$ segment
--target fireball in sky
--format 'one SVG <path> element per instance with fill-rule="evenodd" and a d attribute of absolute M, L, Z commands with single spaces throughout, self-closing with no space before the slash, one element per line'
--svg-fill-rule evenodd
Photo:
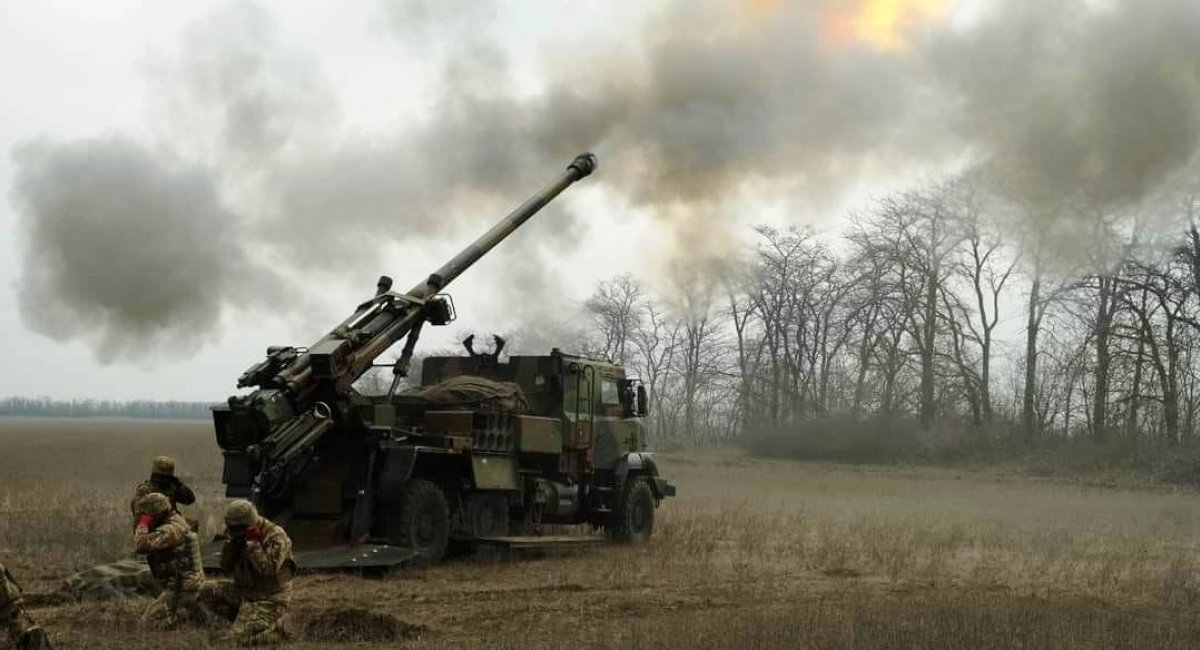
<path fill-rule="evenodd" d="M 826 8 L 823 18 L 823 37 L 828 45 L 838 47 L 853 43 L 862 43 L 881 50 L 900 51 L 909 48 L 911 35 L 921 28 L 945 17 L 953 7 L 954 0 L 850 0 L 845 2 L 836 2 Z"/>

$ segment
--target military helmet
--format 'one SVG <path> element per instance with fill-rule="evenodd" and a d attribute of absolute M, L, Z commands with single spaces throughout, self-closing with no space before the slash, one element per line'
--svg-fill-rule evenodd
<path fill-rule="evenodd" d="M 259 517 L 254 505 L 247 500 L 239 499 L 229 503 L 226 509 L 225 516 L 225 524 L 229 527 L 235 527 L 242 526 L 247 527 L 252 526 L 258 523 Z"/>
<path fill-rule="evenodd" d="M 172 476 L 174 475 L 175 467 L 175 463 L 172 458 L 165 456 L 157 456 L 152 463 L 151 473 Z"/>
<path fill-rule="evenodd" d="M 170 510 L 171 506 L 170 500 L 163 494 L 156 492 L 150 492 L 140 497 L 137 503 L 137 507 L 139 512 L 145 513 L 156 517 Z"/>

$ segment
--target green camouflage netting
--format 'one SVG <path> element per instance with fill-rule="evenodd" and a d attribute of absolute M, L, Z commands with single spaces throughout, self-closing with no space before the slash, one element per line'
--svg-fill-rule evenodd
<path fill-rule="evenodd" d="M 60 592 L 75 599 L 103 600 L 141 596 L 157 596 L 162 590 L 151 574 L 149 569 L 144 561 L 130 559 L 92 567 L 73 574 L 65 579 Z"/>
<path fill-rule="evenodd" d="M 414 398 L 435 406 L 478 410 L 488 410 L 521 413 L 528 411 L 529 405 L 519 386 L 514 383 L 496 381 L 481 377 L 464 375 L 450 378 L 432 386 L 424 387 L 405 394 L 405 398 Z"/>

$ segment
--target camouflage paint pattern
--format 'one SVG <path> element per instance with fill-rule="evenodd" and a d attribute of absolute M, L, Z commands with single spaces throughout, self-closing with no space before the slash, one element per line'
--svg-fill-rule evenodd
<path fill-rule="evenodd" d="M 46 648 L 50 647 L 44 633 L 28 614 L 23 605 L 22 592 L 14 577 L 4 566 L 0 564 L 0 622 L 3 626 L 11 643 L 18 648 Z"/>
<path fill-rule="evenodd" d="M 467 342 L 468 357 L 430 357 L 422 365 L 422 388 L 410 394 L 371 397 L 357 393 L 351 385 L 389 348 L 408 337 L 395 368 L 402 377 L 423 324 L 442 325 L 452 319 L 452 304 L 439 292 L 565 189 L 594 171 L 595 157 L 587 153 L 575 159 L 562 174 L 408 292 L 393 292 L 391 277 L 380 277 L 374 297 L 360 304 L 350 316 L 308 347 L 273 347 L 238 379 L 238 387 L 257 387 L 213 410 L 217 440 L 224 453 L 226 496 L 251 498 L 262 514 L 291 513 L 302 548 L 329 546 L 366 539 L 386 539 L 401 547 L 422 545 L 405 516 L 414 478 L 438 484 L 439 493 L 422 506 L 434 535 L 444 539 L 424 547 L 441 553 L 447 533 L 467 537 L 481 525 L 470 505 L 480 497 L 499 501 L 518 525 L 523 520 L 610 526 L 625 492 L 624 481 L 642 473 L 655 477 L 659 497 L 672 494 L 646 450 L 646 436 L 623 367 L 607 362 L 553 351 L 543 356 L 512 356 L 500 363 L 500 339 L 493 354 L 477 354 Z M 518 421 L 523 414 L 547 420 Z"/>
<path fill-rule="evenodd" d="M 203 618 L 202 612 L 198 611 L 197 592 L 204 580 L 203 565 L 197 536 L 188 522 L 178 512 L 170 511 L 151 527 L 139 526 L 135 529 L 134 544 L 136 553 L 146 556 L 151 573 L 165 590 L 147 609 L 141 617 L 142 622 L 163 621 L 166 627 L 173 628 L 182 621 Z"/>
<path fill-rule="evenodd" d="M 228 534 L 221 551 L 220 560 L 222 570 L 234 577 L 230 580 L 208 580 L 201 585 L 198 594 L 198 605 L 207 615 L 224 617 L 233 622 L 232 634 L 236 642 L 243 645 L 262 645 L 286 641 L 290 636 L 287 626 L 287 616 L 290 605 L 295 564 L 292 554 L 292 543 L 284 529 L 260 516 L 255 524 L 261 531 L 261 537 L 256 541 L 234 538 Z"/>
<path fill-rule="evenodd" d="M 288 625 L 288 613 L 290 608 L 291 592 L 290 583 L 270 596 L 253 598 L 229 580 L 209 580 L 202 585 L 198 595 L 199 603 L 206 610 L 233 621 L 231 633 L 235 642 L 242 645 L 265 645 L 288 641 L 291 636 Z"/>
<path fill-rule="evenodd" d="M 134 548 L 136 553 L 146 556 L 152 575 L 166 588 L 176 582 L 181 582 L 183 591 L 194 591 L 204 579 L 203 569 L 198 538 L 186 520 L 178 512 L 171 512 L 151 527 L 137 527 L 134 534 Z"/>
<path fill-rule="evenodd" d="M 221 549 L 220 564 L 223 573 L 232 574 L 234 584 L 244 597 L 251 599 L 263 599 L 272 597 L 278 593 L 290 590 L 290 584 L 295 572 L 295 564 L 292 552 L 292 542 L 283 528 L 261 517 L 257 525 L 261 530 L 261 538 L 257 541 L 240 540 L 226 534 L 227 538 Z"/>
<path fill-rule="evenodd" d="M 135 486 L 130 503 L 130 510 L 135 523 L 138 516 L 138 501 L 147 494 L 155 492 L 162 493 L 170 499 L 172 509 L 178 511 L 178 505 L 191 505 L 195 503 L 195 496 L 193 491 L 181 481 L 173 476 L 167 475 L 156 475 L 152 479 L 140 482 Z"/>
<path fill-rule="evenodd" d="M 562 417 L 567 428 L 576 432 L 572 437 L 578 447 L 587 449 L 588 464 L 598 469 L 611 470 L 625 453 L 646 450 L 645 428 L 640 418 L 627 416 L 621 399 L 620 384 L 627 378 L 623 368 L 608 362 L 567 355 L 563 355 L 564 371 L 564 398 L 562 402 Z"/>
<path fill-rule="evenodd" d="M 330 405 L 321 400 L 344 402 L 353 394 L 352 384 L 370 368 L 376 359 L 407 335 L 414 342 L 426 320 L 441 325 L 449 321 L 451 306 L 435 297 L 445 287 L 573 183 L 591 174 L 597 165 L 596 157 L 588 152 L 575 158 L 563 173 L 426 278 L 402 294 L 391 291 L 391 278 L 380 279 L 375 297 L 359 305 L 352 315 L 307 348 L 271 348 L 267 359 L 250 367 L 238 381 L 239 387 L 259 386 L 252 394 L 230 397 L 227 408 L 213 410 L 218 439 L 226 450 L 241 451 L 250 444 L 282 435 L 308 446 L 315 445 L 329 428 L 326 418 L 305 418 Z M 292 461 L 267 457 L 266 463 Z M 244 458 L 234 458 L 235 465 L 246 462 Z"/>
<path fill-rule="evenodd" d="M 63 596 L 73 600 L 105 600 L 143 596 L 158 597 L 163 591 L 163 587 L 154 577 L 146 563 L 138 560 L 129 559 L 89 568 L 68 576 L 58 592 Z"/>
<path fill-rule="evenodd" d="M 210 609 L 199 601 L 199 589 L 179 592 L 169 589 L 159 595 L 148 607 L 138 621 L 143 624 L 159 624 L 165 629 L 174 629 L 183 623 L 206 624 L 214 621 L 217 617 L 211 613 Z"/>

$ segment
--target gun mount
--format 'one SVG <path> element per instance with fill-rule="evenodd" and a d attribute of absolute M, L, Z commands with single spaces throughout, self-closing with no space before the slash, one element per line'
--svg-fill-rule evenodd
<path fill-rule="evenodd" d="M 298 547 L 377 540 L 420 550 L 422 556 L 434 560 L 446 546 L 415 537 L 417 529 L 429 533 L 431 524 L 411 521 L 419 513 L 444 512 L 443 522 L 432 524 L 435 537 L 481 528 L 462 523 L 473 516 L 508 522 L 510 512 L 538 509 L 552 495 L 554 502 L 582 498 L 578 482 L 592 474 L 590 452 L 577 446 L 564 476 L 527 486 L 518 483 L 515 460 L 510 459 L 511 477 L 475 477 L 475 469 L 489 473 L 483 448 L 474 454 L 460 435 L 444 434 L 415 445 L 430 429 L 424 418 L 470 426 L 471 415 L 449 416 L 428 406 L 415 406 L 394 393 L 406 373 L 424 324 L 445 325 L 456 318 L 453 301 L 439 292 L 573 183 L 591 174 L 598 163 L 591 153 L 576 157 L 561 175 L 422 281 L 403 293 L 392 291 L 392 278 L 380 277 L 374 296 L 357 306 L 350 316 L 307 348 L 284 346 L 268 348 L 266 358 L 247 369 L 238 380 L 237 387 L 255 389 L 214 408 L 215 436 L 224 456 L 226 495 L 251 498 L 266 515 L 288 523 Z M 404 339 L 403 351 L 393 367 L 395 377 L 388 395 L 373 397 L 359 395 L 352 386 L 383 353 Z M 545 433 L 539 453 L 568 450 L 554 446 L 562 437 L 550 424 L 532 422 L 527 425 Z M 574 416 L 560 409 L 558 426 L 583 426 L 578 405 L 586 401 L 576 386 Z M 643 515 L 647 493 L 659 498 L 674 491 L 664 480 L 638 490 Z M 563 361 L 563 355 L 554 352 L 555 372 L 587 365 L 588 360 Z M 576 515 L 603 526 L 601 513 L 563 507 Z M 596 370 L 592 367 L 586 389 L 600 399 Z M 644 448 L 644 435 L 632 434 L 621 445 Z M 498 368 L 499 346 L 490 358 L 492 368 Z M 647 454 L 641 453 L 632 462 L 641 468 Z M 594 403 L 588 426 L 595 428 Z M 623 388 L 633 386 L 619 373 Z M 597 485 L 598 492 L 617 488 Z M 506 466 L 498 457 L 493 466 Z"/>

